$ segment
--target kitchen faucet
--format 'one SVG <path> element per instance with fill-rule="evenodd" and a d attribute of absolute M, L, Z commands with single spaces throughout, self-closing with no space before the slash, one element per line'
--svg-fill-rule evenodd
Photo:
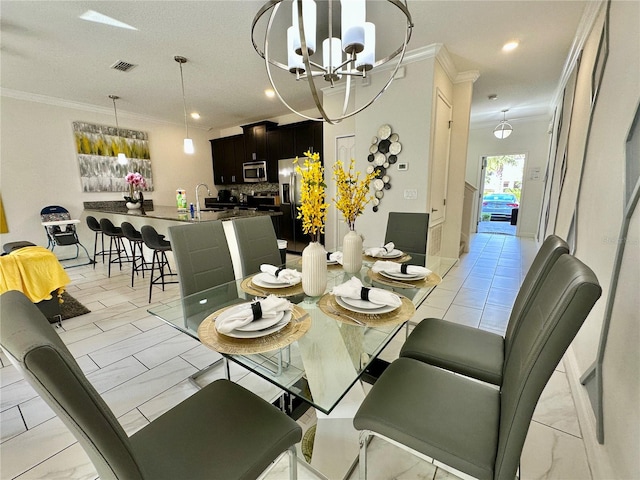
<path fill-rule="evenodd" d="M 196 211 L 199 218 L 200 216 L 200 204 L 199 200 L 198 191 L 199 187 L 203 186 L 206 187 L 207 191 L 207 195 L 211 196 L 212 195 L 209 188 L 206 184 L 202 183 L 201 183 L 196 186 L 195 190 L 196 204 Z"/>

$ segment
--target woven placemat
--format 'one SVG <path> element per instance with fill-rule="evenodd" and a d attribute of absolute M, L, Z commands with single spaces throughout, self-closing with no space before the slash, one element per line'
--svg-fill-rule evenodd
<path fill-rule="evenodd" d="M 421 280 L 414 281 L 402 280 L 393 280 L 369 269 L 368 271 L 368 275 L 371 280 L 394 287 L 403 288 L 425 288 L 437 285 L 441 283 L 442 279 L 438 274 L 431 272 L 428 276 Z"/>
<path fill-rule="evenodd" d="M 269 352 L 285 347 L 302 337 L 309 329 L 311 325 L 311 318 L 304 309 L 294 305 L 291 322 L 277 332 L 258 338 L 235 338 L 218 333 L 215 327 L 215 319 L 224 311 L 238 306 L 234 305 L 219 310 L 208 316 L 200 325 L 198 329 L 198 336 L 201 342 L 219 353 L 228 354 L 253 354 Z"/>
<path fill-rule="evenodd" d="M 390 261 L 398 263 L 403 263 L 408 261 L 412 259 L 412 256 L 406 253 L 405 252 L 402 256 L 395 258 L 389 258 L 375 257 L 364 254 L 363 255 L 363 259 L 368 262 L 375 262 L 381 260 L 386 261 Z"/>
<path fill-rule="evenodd" d="M 286 297 L 303 294 L 302 282 L 292 286 L 280 288 L 266 288 L 253 284 L 252 280 L 255 275 L 244 279 L 241 283 L 241 289 L 245 292 L 251 295 L 262 296 L 267 296 L 271 294 L 281 297 Z"/>
<path fill-rule="evenodd" d="M 415 306 L 408 298 L 398 294 L 402 302 L 401 306 L 390 312 L 379 314 L 367 314 L 355 312 L 344 308 L 337 303 L 334 295 L 327 293 L 321 297 L 317 304 L 321 311 L 333 318 L 349 325 L 357 325 L 359 324 L 351 319 L 356 319 L 370 327 L 385 326 L 390 326 L 403 323 L 411 318 L 415 313 Z"/>

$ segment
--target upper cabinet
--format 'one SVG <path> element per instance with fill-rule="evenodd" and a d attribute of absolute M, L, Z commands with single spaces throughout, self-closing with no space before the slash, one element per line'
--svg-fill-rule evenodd
<path fill-rule="evenodd" d="M 273 122 L 264 122 L 243 126 L 243 134 L 211 140 L 212 148 L 214 176 L 214 181 L 216 185 L 243 183 L 242 163 L 257 160 L 267 160 L 267 182 L 278 183 L 278 160 L 303 156 L 306 151 L 318 152 L 322 156 L 323 134 L 323 122 L 307 121 L 280 126 Z"/>

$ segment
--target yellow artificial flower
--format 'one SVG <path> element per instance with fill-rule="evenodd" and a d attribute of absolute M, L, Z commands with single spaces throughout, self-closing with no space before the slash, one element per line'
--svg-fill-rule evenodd
<path fill-rule="evenodd" d="M 329 206 L 325 201 L 325 191 L 326 185 L 323 178 L 324 168 L 322 167 L 318 153 L 310 153 L 308 150 L 305 154 L 304 167 L 300 167 L 297 156 L 294 161 L 296 172 L 300 174 L 302 178 L 300 206 L 298 208 L 298 219 L 302 219 L 303 223 L 303 231 L 311 236 L 313 241 L 319 241 L 319 234 L 324 233 L 324 226 L 326 215 L 326 210 Z"/>
<path fill-rule="evenodd" d="M 342 213 L 345 220 L 351 230 L 355 230 L 355 222 L 357 218 L 363 211 L 365 206 L 372 199 L 368 195 L 370 182 L 377 177 L 375 172 L 366 175 L 364 179 L 359 179 L 361 173 L 355 170 L 355 160 L 351 159 L 348 172 L 345 172 L 342 161 L 338 161 L 334 164 L 333 173 L 333 178 L 336 182 L 337 190 L 337 197 L 333 199 L 337 209 Z"/>

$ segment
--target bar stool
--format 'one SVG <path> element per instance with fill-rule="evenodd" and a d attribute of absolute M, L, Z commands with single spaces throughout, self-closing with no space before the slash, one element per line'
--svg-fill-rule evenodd
<path fill-rule="evenodd" d="M 149 269 L 148 265 L 143 254 L 143 241 L 141 232 L 135 229 L 135 228 L 130 222 L 122 222 L 121 227 L 124 237 L 129 240 L 132 253 L 131 263 L 132 261 L 131 282 L 132 289 L 134 286 L 134 277 L 138 272 L 142 272 L 142 276 L 144 279 L 144 271 Z M 138 255 L 136 255 L 136 251 L 140 251 Z"/>
<path fill-rule="evenodd" d="M 142 239 L 144 243 L 149 249 L 153 250 L 153 255 L 149 288 L 149 303 L 151 303 L 152 290 L 153 284 L 161 283 L 163 292 L 165 284 L 178 283 L 178 281 L 166 281 L 164 276 L 176 276 L 177 273 L 172 272 L 166 255 L 166 251 L 171 251 L 171 243 L 167 240 L 165 240 L 164 235 L 158 234 L 154 227 L 146 225 L 141 228 Z M 154 279 L 154 272 L 157 266 L 159 273 L 158 277 Z M 165 267 L 169 269 L 169 273 L 165 273 Z"/>
<path fill-rule="evenodd" d="M 122 254 L 126 256 L 126 261 L 130 261 L 124 245 L 123 238 L 124 236 L 121 228 L 115 226 L 108 218 L 100 218 L 100 226 L 104 235 L 110 236 L 108 267 L 108 276 L 110 279 L 111 264 L 117 262 L 119 263 L 120 271 L 122 268 Z M 117 253 L 117 258 L 112 259 L 113 253 Z"/>
<path fill-rule="evenodd" d="M 95 260 L 97 255 L 102 255 L 102 263 L 104 263 L 104 257 L 106 253 L 104 249 L 104 234 L 100 225 L 97 219 L 93 216 L 86 216 L 86 222 L 89 229 L 95 232 L 94 243 L 93 268 L 95 269 L 96 262 Z M 97 253 L 97 245 L 98 235 L 100 235 L 102 247 L 101 251 Z"/>

